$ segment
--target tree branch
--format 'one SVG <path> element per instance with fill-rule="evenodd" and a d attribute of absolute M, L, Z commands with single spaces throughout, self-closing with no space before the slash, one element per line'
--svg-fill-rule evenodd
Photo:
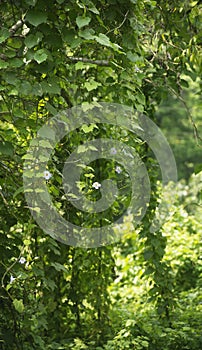
<path fill-rule="evenodd" d="M 19 20 L 16 22 L 17 23 L 13 25 L 9 30 L 10 34 L 13 36 L 19 28 L 21 28 L 23 24 L 23 20 Z"/>
<path fill-rule="evenodd" d="M 95 64 L 101 66 L 109 66 L 109 61 L 107 60 L 96 60 L 90 59 L 83 57 L 77 57 L 67 56 L 68 60 L 69 60 L 73 62 L 79 62 L 88 63 Z"/>

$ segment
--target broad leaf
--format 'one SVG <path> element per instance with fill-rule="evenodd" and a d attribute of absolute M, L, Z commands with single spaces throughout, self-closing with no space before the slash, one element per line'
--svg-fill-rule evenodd
<path fill-rule="evenodd" d="M 95 39 L 97 42 L 104 46 L 106 46 L 111 47 L 111 43 L 109 37 L 108 38 L 105 34 L 101 33 L 100 32 L 99 36 L 96 36 Z"/>
<path fill-rule="evenodd" d="M 1 141 L 0 146 L 0 154 L 7 156 L 12 156 L 14 152 L 14 148 L 11 142 L 5 141 Z"/>
<path fill-rule="evenodd" d="M 14 299 L 13 302 L 13 304 L 16 310 L 20 313 L 22 313 L 24 310 L 24 305 L 22 299 Z"/>
<path fill-rule="evenodd" d="M 89 24 L 91 20 L 91 19 L 90 17 L 86 17 L 78 16 L 76 19 L 76 23 L 79 28 L 79 29 Z"/>
<path fill-rule="evenodd" d="M 38 62 L 36 63 L 40 64 L 45 61 L 46 61 L 46 60 L 48 57 L 47 50 L 43 49 L 38 50 L 34 55 L 34 59 Z"/>
<path fill-rule="evenodd" d="M 4 69 L 8 67 L 9 66 L 8 62 L 4 61 L 5 60 L 0 59 L 0 69 Z"/>
<path fill-rule="evenodd" d="M 8 29 L 6 28 L 4 28 L 0 30 L 0 43 L 4 42 L 5 40 L 9 38 L 10 34 Z"/>
<path fill-rule="evenodd" d="M 41 11 L 40 11 L 33 9 L 28 12 L 26 16 L 26 20 L 31 24 L 35 26 L 37 26 L 41 24 L 42 23 L 46 23 L 47 19 L 47 14 Z"/>
<path fill-rule="evenodd" d="M 38 44 L 42 39 L 43 38 L 43 34 L 40 32 L 35 33 L 37 34 L 32 34 L 28 35 L 25 39 L 25 43 L 28 48 L 31 48 Z"/>
<path fill-rule="evenodd" d="M 88 91 L 91 91 L 97 89 L 97 87 L 101 85 L 100 83 L 95 81 L 96 80 L 90 80 L 88 83 L 88 81 L 84 83 L 84 85 Z"/>

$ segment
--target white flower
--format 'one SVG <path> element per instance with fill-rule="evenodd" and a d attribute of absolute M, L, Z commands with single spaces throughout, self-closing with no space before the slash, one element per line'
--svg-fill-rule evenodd
<path fill-rule="evenodd" d="M 44 173 L 43 177 L 47 180 L 49 180 L 52 176 L 52 174 L 48 171 L 46 171 L 48 170 L 44 171 L 43 175 Z"/>
<path fill-rule="evenodd" d="M 98 189 L 102 186 L 101 185 L 99 182 L 94 182 L 92 185 L 93 188 Z"/>
<path fill-rule="evenodd" d="M 13 277 L 13 275 L 11 275 L 10 280 L 10 284 L 13 283 L 13 282 L 16 278 Z"/>
<path fill-rule="evenodd" d="M 123 171 L 122 170 L 120 166 L 116 166 L 115 171 L 117 171 L 115 172 L 119 174 Z"/>
<path fill-rule="evenodd" d="M 19 263 L 24 264 L 26 261 L 27 260 L 23 257 L 21 257 L 19 261 Z"/>
<path fill-rule="evenodd" d="M 113 155 L 117 154 L 117 151 L 115 147 L 112 147 L 110 150 L 110 154 Z"/>

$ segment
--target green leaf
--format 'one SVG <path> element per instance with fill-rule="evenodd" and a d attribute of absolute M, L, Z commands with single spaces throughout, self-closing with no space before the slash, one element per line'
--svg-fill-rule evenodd
<path fill-rule="evenodd" d="M 106 46 L 111 47 L 111 43 L 110 40 L 105 34 L 101 33 L 100 32 L 99 36 L 96 36 L 95 39 L 97 42 L 104 46 Z"/>
<path fill-rule="evenodd" d="M 53 32 L 55 31 L 50 31 L 49 35 L 45 37 L 46 43 L 48 45 L 52 47 L 55 52 L 58 49 L 62 48 L 63 45 L 61 35 L 56 32 L 57 31 Z M 59 60 L 59 57 L 58 58 Z"/>
<path fill-rule="evenodd" d="M 13 302 L 13 304 L 16 310 L 20 313 L 22 313 L 24 310 L 24 305 L 22 299 L 14 299 Z"/>
<path fill-rule="evenodd" d="M 19 193 L 23 193 L 24 191 L 24 186 L 23 186 L 21 187 L 20 187 L 14 192 L 13 197 L 14 199 Z"/>
<path fill-rule="evenodd" d="M 134 54 L 130 51 L 128 51 L 126 55 L 126 56 L 130 61 L 134 63 L 141 62 L 143 61 L 142 57 L 138 56 L 139 55 Z"/>
<path fill-rule="evenodd" d="M 58 84 L 56 82 L 52 81 L 47 81 L 49 82 L 43 81 L 41 84 L 42 88 L 44 93 L 56 94 L 60 94 L 60 88 Z"/>
<path fill-rule="evenodd" d="M 46 104 L 46 108 L 51 114 L 56 115 L 58 112 L 58 110 L 48 102 Z"/>
<path fill-rule="evenodd" d="M 24 81 L 20 84 L 19 88 L 20 90 L 20 94 L 24 94 L 27 95 L 27 94 L 32 92 L 32 85 L 28 82 L 30 81 Z"/>
<path fill-rule="evenodd" d="M 54 195 L 55 196 L 59 196 L 60 192 L 58 188 L 56 186 L 52 185 L 50 188 L 50 193 Z"/>
<path fill-rule="evenodd" d="M 79 38 L 76 38 L 72 41 L 70 45 L 72 49 L 74 49 L 78 47 L 82 42 L 81 38 L 77 37 Z"/>
<path fill-rule="evenodd" d="M 4 69 L 8 67 L 10 65 L 8 63 L 1 59 L 0 60 L 0 69 Z"/>
<path fill-rule="evenodd" d="M 111 47 L 116 51 L 120 53 L 120 54 L 124 54 L 125 56 L 125 53 L 123 51 L 119 50 L 123 48 L 117 44 L 113 43 L 111 43 Z"/>
<path fill-rule="evenodd" d="M 47 50 L 45 49 L 41 49 L 39 50 L 34 54 L 34 58 L 37 62 L 39 64 L 45 61 L 46 61 L 46 60 L 48 57 Z"/>
<path fill-rule="evenodd" d="M 197 174 L 201 172 L 202 170 L 202 164 L 196 164 L 194 168 L 194 173 Z"/>
<path fill-rule="evenodd" d="M 0 153 L 7 156 L 12 156 L 14 152 L 14 148 L 11 142 L 6 141 L 2 141 L 0 144 Z"/>
<path fill-rule="evenodd" d="M 96 32 L 92 29 L 86 29 L 82 31 L 79 31 L 79 36 L 87 40 L 93 40 L 95 37 L 94 33 Z"/>
<path fill-rule="evenodd" d="M 48 290 L 52 290 L 53 291 L 56 287 L 56 285 L 54 281 L 53 280 L 44 278 L 43 282 L 44 280 L 44 285 Z"/>
<path fill-rule="evenodd" d="M 70 30 L 66 28 L 62 31 L 62 37 L 65 42 L 70 43 L 75 39 L 75 32 L 72 30 Z"/>
<path fill-rule="evenodd" d="M 88 126 L 89 125 L 84 124 L 83 126 L 82 124 L 81 130 L 85 131 L 84 132 L 84 133 L 88 133 L 93 131 L 95 129 L 93 128 L 98 128 L 96 124 L 92 124 Z"/>
<path fill-rule="evenodd" d="M 192 1 L 190 4 L 191 7 L 195 7 L 197 5 L 198 1 L 199 0 L 195 1 Z"/>
<path fill-rule="evenodd" d="M 14 58 L 10 60 L 9 65 L 12 67 L 17 68 L 22 66 L 23 65 L 24 65 L 23 59 L 15 58 Z"/>
<path fill-rule="evenodd" d="M 98 9 L 97 9 L 93 3 L 94 2 L 88 1 L 88 5 L 89 3 L 88 7 L 89 11 L 93 12 L 95 14 L 99 14 L 100 13 Z"/>
<path fill-rule="evenodd" d="M 36 4 L 37 0 L 26 0 L 26 2 L 25 0 L 26 4 L 33 6 Z"/>
<path fill-rule="evenodd" d="M 67 272 L 67 270 L 62 264 L 55 262 L 50 264 L 52 265 L 50 266 L 53 266 L 56 270 L 57 271 L 62 271 Z"/>
<path fill-rule="evenodd" d="M 85 88 L 89 91 L 91 91 L 97 89 L 97 87 L 101 85 L 100 83 L 95 81 L 96 80 L 91 79 L 93 80 L 90 80 L 88 83 L 88 81 L 84 83 Z"/>
<path fill-rule="evenodd" d="M 189 84 L 187 80 L 183 79 L 180 80 L 180 85 L 186 88 L 189 88 Z"/>
<path fill-rule="evenodd" d="M 136 103 L 135 102 L 135 106 L 137 110 L 138 111 L 142 113 L 144 112 L 144 108 L 143 105 Z"/>
<path fill-rule="evenodd" d="M 13 37 L 8 40 L 10 41 L 8 41 L 12 48 L 18 49 L 22 47 L 22 40 L 18 37 Z M 11 51 L 9 54 L 10 57 L 14 57 L 16 54 L 15 50 L 13 53 Z"/>
<path fill-rule="evenodd" d="M 7 83 L 12 85 L 16 85 L 20 82 L 17 78 L 16 74 L 13 72 L 6 72 L 3 77 Z"/>
<path fill-rule="evenodd" d="M 91 19 L 90 17 L 86 17 L 78 16 L 76 19 L 76 23 L 79 28 L 79 29 L 89 24 L 91 20 Z"/>
<path fill-rule="evenodd" d="M 141 93 L 139 93 L 135 95 L 135 97 L 138 103 L 142 105 L 145 105 L 145 96 Z"/>
<path fill-rule="evenodd" d="M 43 92 L 42 87 L 40 83 L 35 83 L 32 88 L 32 94 L 38 96 L 42 96 Z"/>
<path fill-rule="evenodd" d="M 78 70 L 86 68 L 86 64 L 87 63 L 81 62 L 80 61 L 76 63 L 75 66 L 75 70 Z"/>
<path fill-rule="evenodd" d="M 0 30 L 0 43 L 4 42 L 5 40 L 9 38 L 10 34 L 8 29 L 6 28 L 4 28 Z"/>
<path fill-rule="evenodd" d="M 142 341 L 141 342 L 141 346 L 147 348 L 148 348 L 149 343 L 147 343 L 149 342 L 144 340 Z"/>
<path fill-rule="evenodd" d="M 37 34 L 31 34 L 26 37 L 24 43 L 25 41 L 25 45 L 29 48 L 31 48 L 35 46 L 42 40 L 43 36 L 44 35 L 40 32 L 35 33 Z"/>
<path fill-rule="evenodd" d="M 41 11 L 40 11 L 33 9 L 29 11 L 26 16 L 26 20 L 31 24 L 35 26 L 37 26 L 42 23 L 46 23 L 47 19 L 47 14 Z"/>
<path fill-rule="evenodd" d="M 77 149 L 77 153 L 80 154 L 78 153 L 83 153 L 87 150 L 86 146 L 82 145 L 79 145 Z"/>
<path fill-rule="evenodd" d="M 154 253 L 152 250 L 146 250 L 144 253 L 144 259 L 146 260 L 150 260 L 152 257 Z"/>

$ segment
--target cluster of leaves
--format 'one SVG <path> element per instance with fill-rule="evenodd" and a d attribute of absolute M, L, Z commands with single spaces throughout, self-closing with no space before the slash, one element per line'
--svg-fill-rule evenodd
<path fill-rule="evenodd" d="M 49 184 L 49 189 L 60 209 L 65 207 L 60 193 L 61 181 L 60 172 L 66 155 L 77 145 L 82 146 L 83 141 L 101 135 L 119 139 L 136 148 L 149 169 L 152 190 L 150 206 L 142 226 L 134 234 L 137 240 L 130 237 L 131 221 L 124 223 L 126 230 L 125 242 L 120 245 L 118 254 L 111 246 L 93 250 L 68 247 L 45 235 L 32 219 L 23 195 L 22 177 L 23 159 L 30 141 L 44 122 L 66 108 L 80 104 L 85 112 L 91 107 L 91 102 L 117 102 L 129 105 L 153 118 L 155 108 L 170 90 L 179 93 L 184 83 L 184 74 L 195 80 L 201 73 L 201 61 L 200 52 L 201 6 L 200 1 L 177 1 L 131 0 L 127 2 L 120 0 L 83 0 L 73 1 L 18 0 L 14 1 L 1 1 L 0 15 L 0 71 L 1 75 L 0 92 L 1 109 L 0 132 L 0 207 L 1 211 L 0 246 L 0 277 L 1 281 L 0 300 L 0 346 L 4 349 L 97 349 L 154 349 L 164 347 L 165 338 L 169 337 L 168 348 L 178 349 L 182 338 L 188 335 L 196 343 L 184 343 L 184 348 L 199 350 L 201 341 L 196 330 L 196 337 L 191 330 L 180 334 L 170 326 L 170 318 L 174 317 L 172 297 L 180 294 L 180 303 L 186 306 L 186 298 L 197 303 L 197 298 L 188 294 L 191 285 L 197 287 L 200 269 L 195 268 L 198 257 L 192 259 L 190 251 L 184 256 L 176 256 L 176 266 L 183 260 L 181 267 L 173 273 L 172 263 L 167 256 L 166 239 L 162 231 L 152 235 L 149 230 L 159 198 L 156 181 L 157 175 L 156 164 L 151 153 L 142 140 L 133 139 L 129 131 L 102 127 L 98 132 L 96 125 L 85 125 L 64 142 L 66 149 L 58 145 L 50 165 L 55 173 Z M 162 324 L 157 324 L 157 337 L 151 338 L 153 324 L 149 320 L 154 314 L 154 324 L 160 318 L 150 310 L 142 316 L 142 323 L 148 324 L 147 330 L 121 309 L 121 323 L 116 321 L 118 308 L 122 303 L 129 310 L 129 300 L 137 297 L 134 291 L 143 295 L 138 301 L 140 311 L 141 304 L 149 294 L 162 320 L 167 319 L 167 327 L 162 334 Z M 114 164 L 103 161 L 88 169 L 81 180 L 89 185 L 100 170 L 105 169 L 105 174 L 115 178 Z M 116 275 L 118 270 L 117 253 L 120 260 L 124 257 L 125 271 L 117 284 Z M 70 215 L 72 219 L 88 220 L 87 215 L 81 218 L 71 206 Z M 195 222 L 196 230 L 199 230 L 198 218 L 188 217 L 189 227 Z M 135 288 L 128 283 L 142 277 L 143 282 Z M 96 200 L 95 190 L 85 194 Z M 192 323 L 197 327 L 200 322 L 198 317 Z M 192 279 L 186 284 L 190 270 Z M 131 264 L 139 260 L 136 268 Z M 179 212 L 175 219 L 180 223 Z M 182 229 L 182 235 L 189 236 Z M 179 316 L 178 327 L 182 321 Z M 187 310 L 187 319 L 191 316 Z M 170 224 L 175 233 L 176 228 Z M 188 292 L 183 296 L 184 289 Z"/>
<path fill-rule="evenodd" d="M 202 344 L 201 331 L 201 302 L 202 298 L 201 289 L 202 274 L 201 251 L 201 234 L 202 230 L 201 221 L 201 174 L 192 176 L 187 186 L 183 180 L 178 183 L 174 191 L 170 184 L 167 188 L 167 198 L 172 214 L 163 227 L 163 236 L 167 238 L 166 252 L 163 259 L 170 265 L 169 275 L 165 276 L 163 285 L 166 290 L 166 280 L 172 289 L 173 304 L 169 309 L 169 318 L 159 317 L 161 310 L 154 308 L 155 300 L 150 298 L 151 293 L 150 284 L 154 283 L 151 278 L 145 275 L 146 261 L 142 261 L 141 254 L 142 243 L 138 238 L 138 232 L 131 233 L 131 223 L 129 218 L 124 227 L 125 237 L 125 245 L 115 249 L 116 272 L 117 278 L 110 287 L 110 294 L 113 300 L 112 316 L 117 330 L 116 336 L 105 345 L 106 349 L 154 349 L 200 349 Z M 122 333 L 123 344 L 118 340 Z"/>

